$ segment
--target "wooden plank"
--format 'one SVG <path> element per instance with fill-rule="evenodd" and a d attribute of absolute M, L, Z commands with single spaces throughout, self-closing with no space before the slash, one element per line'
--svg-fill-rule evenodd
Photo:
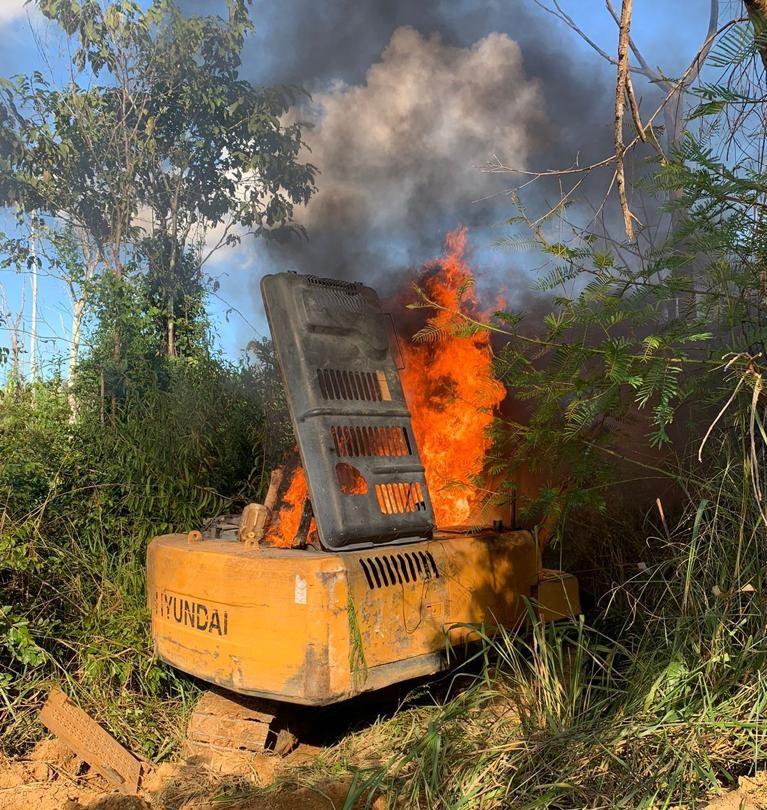
<path fill-rule="evenodd" d="M 277 704 L 273 702 L 230 693 L 226 695 L 211 689 L 203 694 L 194 709 L 194 714 L 207 714 L 224 717 L 240 718 L 246 720 L 252 720 L 269 723 L 273 720 L 277 710 Z"/>
<path fill-rule="evenodd" d="M 137 794 L 141 770 L 141 762 L 135 757 L 84 711 L 78 707 L 62 692 L 54 686 L 39 715 L 39 719 L 49 730 L 60 738 L 82 759 L 124 794 Z"/>
<path fill-rule="evenodd" d="M 241 749 L 257 752 L 263 751 L 269 732 L 269 724 L 263 722 L 194 713 L 190 719 L 187 731 L 187 735 L 190 740 L 233 749 Z"/>
<path fill-rule="evenodd" d="M 187 734 L 188 740 L 208 744 L 214 747 L 255 752 L 263 751 L 270 732 L 270 725 L 274 719 L 277 705 L 272 702 L 214 690 L 207 690 L 199 700 L 189 720 Z"/>

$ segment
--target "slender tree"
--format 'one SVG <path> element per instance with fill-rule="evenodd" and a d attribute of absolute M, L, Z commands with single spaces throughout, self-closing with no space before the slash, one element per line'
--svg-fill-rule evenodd
<path fill-rule="evenodd" d="M 156 0 L 145 10 L 136 2 L 38 0 L 41 13 L 61 27 L 73 51 L 72 73 L 66 86 L 53 86 L 40 72 L 4 81 L 0 87 L 0 200 L 25 212 L 38 211 L 41 238 L 68 226 L 80 241 L 79 252 L 90 278 L 109 273 L 116 279 L 147 272 L 163 300 L 164 352 L 176 354 L 176 317 L 184 310 L 182 273 L 198 273 L 211 254 L 250 235 L 261 235 L 292 228 L 294 207 L 306 203 L 314 190 L 315 167 L 300 160 L 302 125 L 282 120 L 297 93 L 289 88 L 258 88 L 240 78 L 240 52 L 252 26 L 248 0 L 227 0 L 227 17 L 184 15 L 171 0 Z M 84 300 L 74 298 L 73 344 L 79 341 Z M 119 366 L 120 336 L 115 332 L 114 360 Z"/>

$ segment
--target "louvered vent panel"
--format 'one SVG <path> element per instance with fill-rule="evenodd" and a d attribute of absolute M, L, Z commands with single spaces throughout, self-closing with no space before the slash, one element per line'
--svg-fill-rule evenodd
<path fill-rule="evenodd" d="M 306 478 L 320 541 L 324 548 L 338 550 L 406 542 L 430 537 L 434 527 L 434 516 L 407 404 L 392 353 L 391 322 L 382 310 L 375 291 L 361 284 L 282 272 L 262 278 L 261 287 L 276 354 L 283 377 L 289 409 Z M 410 582 L 419 579 L 419 561 L 423 577 L 428 569 L 423 560 L 393 555 L 367 569 L 372 582 Z"/>
<path fill-rule="evenodd" d="M 420 551 L 414 552 L 405 551 L 398 553 L 359 558 L 360 565 L 370 589 L 380 588 L 426 581 L 440 577 L 433 555 L 428 551 Z"/>
<path fill-rule="evenodd" d="M 391 401 L 391 394 L 383 371 L 369 372 L 361 372 L 332 369 L 318 369 L 317 372 L 320 394 L 326 400 L 368 401 L 374 402 Z"/>
<path fill-rule="evenodd" d="M 331 435 L 335 449 L 339 456 L 359 457 L 364 456 L 376 457 L 409 456 L 412 452 L 407 429 L 403 427 L 352 425 L 331 426 Z"/>
<path fill-rule="evenodd" d="M 380 510 L 384 514 L 400 514 L 425 511 L 426 505 L 421 484 L 417 482 L 388 482 L 375 485 L 375 490 Z"/>

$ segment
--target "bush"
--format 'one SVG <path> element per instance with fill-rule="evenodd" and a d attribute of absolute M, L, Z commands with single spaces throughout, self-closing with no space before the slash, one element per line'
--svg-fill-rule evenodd
<path fill-rule="evenodd" d="M 275 402 L 275 383 L 267 347 L 261 347 L 261 361 L 236 368 L 215 360 L 169 362 L 162 387 L 152 384 L 120 401 L 114 420 L 109 407 L 92 398 L 82 403 L 76 422 L 71 420 L 67 388 L 58 380 L 0 393 L 0 645 L 0 743 L 9 752 L 25 747 L 40 733 L 33 716 L 50 681 L 59 681 L 133 750 L 155 758 L 168 752 L 178 737 L 177 718 L 196 688 L 152 657 L 145 591 L 145 553 L 148 540 L 156 534 L 194 529 L 205 519 L 231 510 L 263 495 L 269 472 L 282 454 L 281 440 L 289 434 L 279 402 Z"/>

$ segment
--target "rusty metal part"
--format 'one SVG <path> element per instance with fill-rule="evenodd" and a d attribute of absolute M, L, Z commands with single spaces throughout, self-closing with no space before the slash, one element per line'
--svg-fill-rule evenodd
<path fill-rule="evenodd" d="M 203 541 L 203 536 L 201 532 L 197 530 L 192 530 L 187 534 L 187 538 L 189 543 L 197 543 Z"/>
<path fill-rule="evenodd" d="M 54 687 L 40 713 L 39 718 L 42 723 L 94 769 L 123 793 L 132 795 L 137 793 L 141 770 L 141 762 L 84 711 L 78 707 L 62 692 Z"/>
<path fill-rule="evenodd" d="M 236 539 L 239 527 L 241 516 L 240 512 L 233 514 L 228 514 L 218 515 L 204 521 L 201 531 L 204 538 L 223 539 Z"/>
<path fill-rule="evenodd" d="M 391 349 L 386 318 L 375 291 L 365 285 L 290 273 L 267 275 L 261 281 L 262 295 L 281 372 L 321 544 L 327 550 L 359 548 L 430 537 L 434 528 L 434 515 L 408 409 Z M 341 470 L 353 467 L 354 477 L 364 483 L 351 494 L 342 487 Z"/>

